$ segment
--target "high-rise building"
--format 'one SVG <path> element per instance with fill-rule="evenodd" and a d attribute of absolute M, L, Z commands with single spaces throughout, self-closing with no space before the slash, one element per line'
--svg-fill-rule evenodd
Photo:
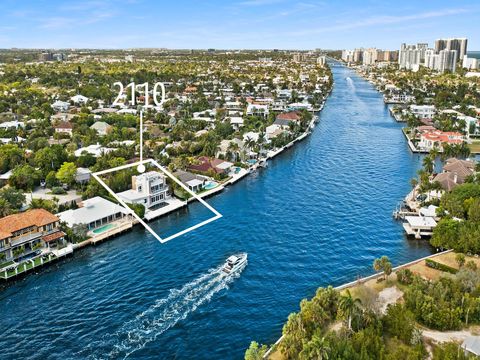
<path fill-rule="evenodd" d="M 448 49 L 441 50 L 437 55 L 433 49 L 428 49 L 426 52 L 424 65 L 429 68 L 444 73 L 442 72 L 448 71 L 455 72 L 456 66 L 457 56 L 457 52 L 454 50 L 446 50 Z"/>
<path fill-rule="evenodd" d="M 317 59 L 317 64 L 321 66 L 325 66 L 326 62 L 326 57 L 324 56 L 319 56 Z"/>
<path fill-rule="evenodd" d="M 346 62 L 353 62 L 354 55 L 354 51 L 352 50 L 343 50 L 342 53 L 342 60 Z"/>
<path fill-rule="evenodd" d="M 448 39 L 437 39 L 435 42 L 435 48 L 436 54 L 443 50 L 455 50 L 457 54 L 457 59 L 463 60 L 463 59 L 467 52 L 467 44 L 468 40 L 465 38 L 452 38 Z"/>
<path fill-rule="evenodd" d="M 39 61 L 52 61 L 53 59 L 53 53 L 49 51 L 50 52 L 44 52 L 39 54 Z"/>
<path fill-rule="evenodd" d="M 397 50 L 391 51 L 393 50 L 385 50 L 383 54 L 383 61 L 394 61 L 394 62 L 398 61 L 398 52 Z"/>
<path fill-rule="evenodd" d="M 378 54 L 379 56 L 378 50 L 375 48 L 371 48 L 364 51 L 363 52 L 363 56 L 362 61 L 364 65 L 372 65 L 376 63 L 378 59 Z"/>
<path fill-rule="evenodd" d="M 293 61 L 298 62 L 302 62 L 306 60 L 307 58 L 307 56 L 305 54 L 301 53 L 297 53 L 293 55 Z"/>
<path fill-rule="evenodd" d="M 457 51 L 455 50 L 450 50 L 444 49 L 439 52 L 439 60 L 440 62 L 438 71 L 443 72 L 447 71 L 455 72 L 457 59 Z"/>
<path fill-rule="evenodd" d="M 424 62 L 425 58 L 425 53 L 428 48 L 428 43 L 417 43 L 417 48 L 420 52 L 420 61 L 421 63 Z"/>
<path fill-rule="evenodd" d="M 353 54 L 353 61 L 358 63 L 363 61 L 363 54 L 364 50 L 363 48 L 361 49 L 354 49 Z"/>
<path fill-rule="evenodd" d="M 480 60 L 476 58 L 471 58 L 465 55 L 463 59 L 462 67 L 468 69 L 468 70 L 472 70 L 479 69 L 480 65 Z"/>
<path fill-rule="evenodd" d="M 422 54 L 427 49 L 420 49 L 415 45 L 409 45 L 402 43 L 399 53 L 399 57 L 398 61 L 400 69 L 405 69 L 414 71 L 418 71 L 421 62 L 421 58 Z"/>

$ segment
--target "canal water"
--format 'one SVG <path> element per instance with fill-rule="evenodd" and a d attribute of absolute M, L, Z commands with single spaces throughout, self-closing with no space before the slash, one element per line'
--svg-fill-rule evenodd
<path fill-rule="evenodd" d="M 269 163 L 269 167 L 246 178 L 207 201 L 223 214 L 222 219 L 162 245 L 141 227 L 101 245 L 79 251 L 72 257 L 4 288 L 0 293 L 0 359 L 100 359 L 117 358 L 144 359 L 241 359 L 251 340 L 268 343 L 276 340 L 289 313 L 297 310 L 301 299 L 312 296 L 318 286 L 337 285 L 371 273 L 373 259 L 387 254 L 395 265 L 427 255 L 431 250 L 425 242 L 407 240 L 403 235 L 401 225 L 392 219 L 392 210 L 410 189 L 409 180 L 420 166 L 421 158 L 410 153 L 398 125 L 392 119 L 374 87 L 346 67 L 335 64 L 333 70 L 335 85 L 312 135 Z M 151 223 L 152 227 L 162 232 L 172 232 L 208 215 L 199 204 L 193 204 L 187 216 L 181 212 Z M 239 252 L 248 252 L 248 265 L 236 278 L 226 279 L 219 277 L 220 267 L 228 256 Z"/>

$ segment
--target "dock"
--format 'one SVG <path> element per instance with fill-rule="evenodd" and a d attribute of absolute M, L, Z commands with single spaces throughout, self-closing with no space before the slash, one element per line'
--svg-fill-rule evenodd
<path fill-rule="evenodd" d="M 7 281 L 22 275 L 56 261 L 73 253 L 74 250 L 72 245 L 71 244 L 59 249 L 55 249 L 41 254 L 28 260 L 19 263 L 13 262 L 6 267 L 4 267 L 0 272 L 0 279 Z"/>

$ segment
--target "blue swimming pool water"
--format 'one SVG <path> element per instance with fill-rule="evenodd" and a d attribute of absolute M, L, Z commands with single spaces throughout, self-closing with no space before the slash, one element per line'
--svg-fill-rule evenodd
<path fill-rule="evenodd" d="M 218 183 L 217 183 L 213 181 L 208 181 L 210 182 L 205 183 L 204 188 L 206 190 L 210 190 L 218 186 Z"/>
<path fill-rule="evenodd" d="M 102 233 L 106 231 L 115 227 L 115 224 L 106 224 L 92 231 L 93 233 L 98 234 Z"/>
<path fill-rule="evenodd" d="M 0 334 L 0 359 L 93 359 L 116 358 L 145 359 L 241 359 L 251 340 L 274 342 L 281 333 L 281 328 L 289 313 L 297 310 L 301 299 L 313 295 L 318 286 L 330 284 L 337 285 L 371 273 L 372 259 L 387 254 L 395 265 L 429 254 L 431 250 L 424 242 L 408 240 L 403 236 L 401 225 L 393 220 L 391 214 L 397 203 L 410 189 L 409 181 L 421 164 L 419 156 L 410 154 L 399 126 L 390 117 L 380 95 L 371 85 L 343 66 L 333 66 L 335 87 L 311 136 L 271 161 L 267 169 L 261 169 L 208 201 L 224 215 L 221 219 L 163 245 L 141 228 L 99 245 L 79 251 L 72 257 L 10 285 L 0 292 Z M 149 223 L 157 230 L 184 228 L 211 214 L 199 204 L 191 204 L 189 209 Z M 228 256 L 238 252 L 248 252 L 249 263 L 238 278 L 219 282 L 217 271 Z"/>

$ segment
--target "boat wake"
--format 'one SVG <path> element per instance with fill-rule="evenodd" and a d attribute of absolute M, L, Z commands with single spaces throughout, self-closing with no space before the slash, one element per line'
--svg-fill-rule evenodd
<path fill-rule="evenodd" d="M 232 282 L 239 277 L 244 267 L 235 273 L 229 276 L 225 276 L 222 271 L 222 266 L 217 268 L 211 269 L 206 273 L 183 286 L 182 288 L 170 290 L 170 294 L 165 298 L 158 300 L 149 308 L 135 317 L 134 319 L 125 323 L 113 336 L 114 340 L 112 350 L 105 356 L 108 358 L 126 358 L 133 353 L 143 348 L 167 330 L 196 310 L 201 305 L 211 300 L 214 295 L 223 289 L 227 289 Z"/>
<path fill-rule="evenodd" d="M 350 89 L 355 90 L 355 86 L 353 81 L 350 77 L 346 77 L 347 82 Z"/>

